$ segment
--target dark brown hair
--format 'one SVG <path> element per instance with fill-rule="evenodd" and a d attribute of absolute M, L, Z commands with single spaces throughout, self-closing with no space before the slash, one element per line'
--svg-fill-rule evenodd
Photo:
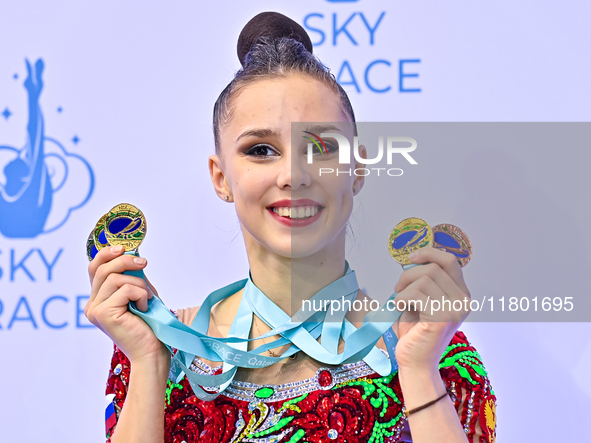
<path fill-rule="evenodd" d="M 220 128 L 231 120 L 233 112 L 231 101 L 243 87 L 258 80 L 284 77 L 292 73 L 301 73 L 320 81 L 339 94 L 342 105 L 354 124 L 355 116 L 349 98 L 332 73 L 319 59 L 312 54 L 312 45 L 308 36 L 304 29 L 294 21 L 280 14 L 271 12 L 265 12 L 254 17 L 243 29 L 238 40 L 238 52 L 242 67 L 222 92 L 214 105 L 213 120 L 213 128 L 216 153 L 220 152 Z"/>

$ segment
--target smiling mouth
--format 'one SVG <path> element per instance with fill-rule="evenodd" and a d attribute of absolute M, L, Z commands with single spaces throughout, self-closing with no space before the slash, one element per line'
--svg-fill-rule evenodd
<path fill-rule="evenodd" d="M 297 207 L 270 207 L 269 209 L 278 215 L 285 218 L 294 219 L 305 219 L 313 217 L 320 211 L 324 208 L 321 206 L 299 206 Z"/>

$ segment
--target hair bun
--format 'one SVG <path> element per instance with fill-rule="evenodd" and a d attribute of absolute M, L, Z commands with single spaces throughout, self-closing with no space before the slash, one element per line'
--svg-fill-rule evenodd
<path fill-rule="evenodd" d="M 254 17 L 245 25 L 240 34 L 237 45 L 237 49 L 238 57 L 242 66 L 244 66 L 246 56 L 254 44 L 258 42 L 261 37 L 266 37 L 274 40 L 283 37 L 291 38 L 302 43 L 307 50 L 311 53 L 313 52 L 313 47 L 310 39 L 306 31 L 298 23 L 282 14 L 275 12 L 262 12 Z"/>

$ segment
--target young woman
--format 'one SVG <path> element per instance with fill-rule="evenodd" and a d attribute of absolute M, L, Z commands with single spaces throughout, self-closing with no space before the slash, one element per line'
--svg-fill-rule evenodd
<path fill-rule="evenodd" d="M 394 441 L 433 442 L 493 442 L 495 437 L 495 398 L 479 355 L 457 328 L 468 313 L 460 313 L 442 323 L 425 312 L 405 312 L 393 328 L 399 340 L 395 352 L 398 369 L 381 377 L 364 360 L 344 365 L 328 365 L 310 357 L 304 349 L 265 368 L 239 368 L 230 386 L 209 402 L 196 397 L 187 379 L 169 380 L 171 354 L 142 320 L 128 311 L 128 301 L 135 301 L 139 309 L 145 311 L 153 290 L 141 279 L 121 273 L 146 267 L 146 259 L 124 255 L 120 247 L 102 249 L 88 267 L 93 290 L 85 311 L 89 319 L 116 343 L 107 389 L 118 414 L 107 425 L 107 437 L 112 443 L 181 442 L 225 443 L 234 442 L 369 442 Z M 243 67 L 217 100 L 214 110 L 215 154 L 208 159 L 214 190 L 224 202 L 234 203 L 243 234 L 250 267 L 251 284 L 289 315 L 293 314 L 291 299 L 293 287 L 304 300 L 346 275 L 345 228 L 353 207 L 353 197 L 363 188 L 363 178 L 344 175 L 319 178 L 316 164 L 306 164 L 306 139 L 299 144 L 292 143 L 292 122 L 333 122 L 352 129 L 355 119 L 351 104 L 332 74 L 313 55 L 309 38 L 300 26 L 280 14 L 264 13 L 253 18 L 240 34 L 238 51 Z M 409 258 L 419 265 L 405 271 L 396 285 L 397 299 L 423 299 L 430 297 L 462 300 L 470 296 L 455 256 L 432 248 L 423 248 Z M 209 337 L 229 337 L 246 289 L 240 289 L 214 306 L 209 315 Z M 219 362 L 196 358 L 191 368 L 198 373 L 220 374 Z M 269 333 L 271 320 L 253 316 L 250 339 Z M 191 326 L 199 307 L 176 312 L 179 321 Z M 338 162 L 338 152 L 331 150 L 321 156 L 323 166 Z M 266 351 L 268 356 L 278 357 L 291 347 L 291 342 Z M 249 351 L 274 339 L 265 336 L 250 343 Z M 388 354 L 383 339 L 376 346 Z M 337 341 L 340 353 L 347 341 Z M 363 326 L 359 319 L 351 320 L 356 327 Z M 358 300 L 366 296 L 359 290 Z"/>

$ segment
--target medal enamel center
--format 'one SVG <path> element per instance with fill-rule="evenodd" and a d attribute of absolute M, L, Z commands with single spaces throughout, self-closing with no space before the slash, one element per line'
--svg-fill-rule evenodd
<path fill-rule="evenodd" d="M 434 239 L 434 247 L 454 255 L 462 267 L 466 265 L 470 260 L 472 253 L 472 245 L 467 235 L 459 228 L 450 224 L 440 224 L 433 227 Z"/>
<path fill-rule="evenodd" d="M 109 211 L 106 217 L 105 224 L 105 235 L 110 245 L 115 246 L 122 245 L 126 251 L 137 250 L 145 238 L 147 227 L 145 216 L 139 209 L 132 205 L 128 204 L 119 204 Z"/>
<path fill-rule="evenodd" d="M 408 258 L 409 254 L 423 247 L 432 246 L 434 238 L 432 229 L 425 221 L 419 218 L 408 218 L 397 224 L 390 235 L 388 243 L 390 255 L 401 265 L 405 265 L 413 263 Z"/>

